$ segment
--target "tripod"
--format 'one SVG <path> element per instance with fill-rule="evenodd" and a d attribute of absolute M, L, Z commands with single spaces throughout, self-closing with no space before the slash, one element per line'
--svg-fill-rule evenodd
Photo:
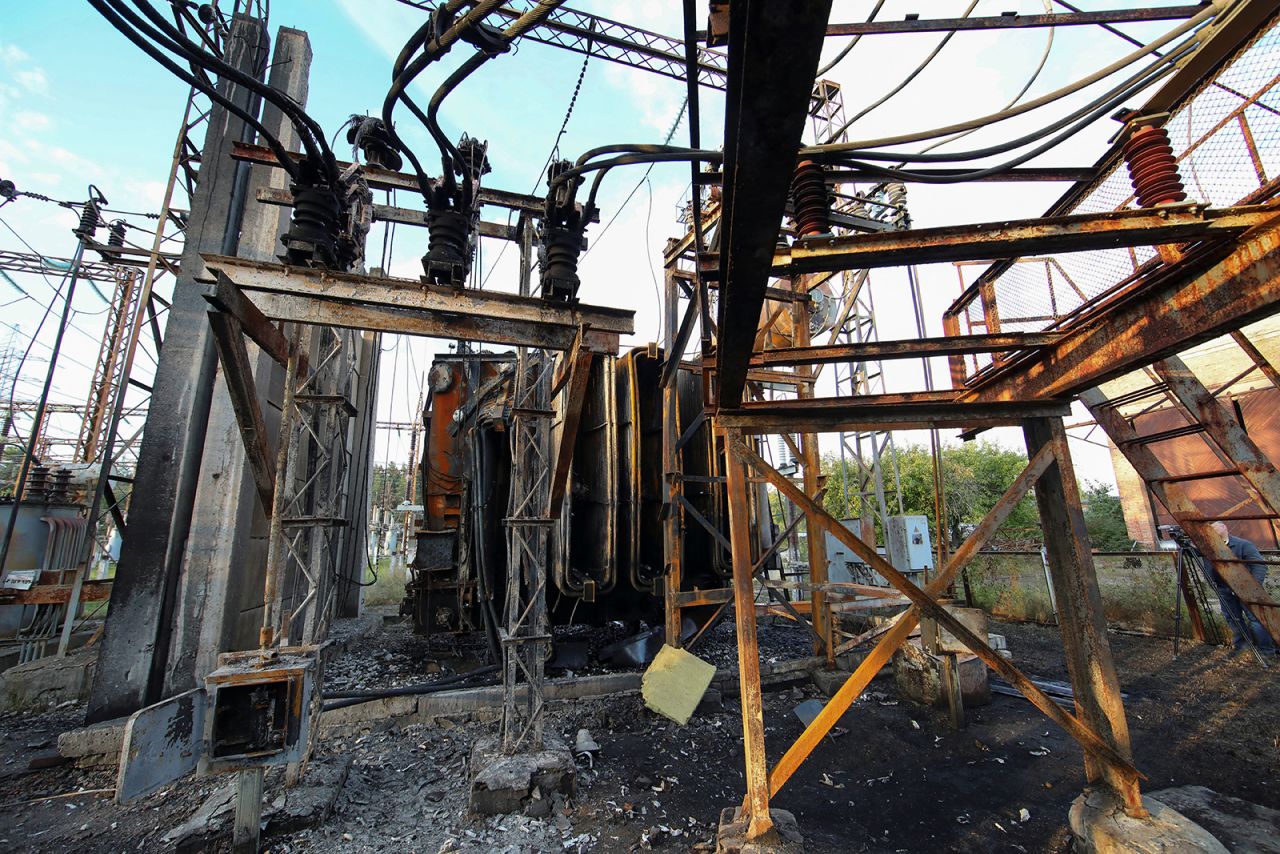
<path fill-rule="evenodd" d="M 1174 657 L 1179 654 L 1181 615 L 1181 597 L 1184 580 L 1188 581 L 1187 589 L 1198 594 L 1199 603 L 1188 601 L 1188 607 L 1201 607 L 1202 613 L 1207 613 L 1206 577 L 1202 569 L 1201 554 L 1194 546 L 1179 541 L 1175 559 L 1178 581 L 1175 591 L 1175 614 Z M 1258 663 L 1266 669 L 1269 665 L 1255 643 L 1247 620 L 1234 614 L 1232 609 L 1227 607 L 1219 591 L 1218 596 L 1220 610 L 1228 624 L 1242 637 Z M 1226 639 L 1219 634 L 1214 641 L 1225 644 Z M 1219 588 L 1215 583 L 1214 588 L 1217 593 Z"/>

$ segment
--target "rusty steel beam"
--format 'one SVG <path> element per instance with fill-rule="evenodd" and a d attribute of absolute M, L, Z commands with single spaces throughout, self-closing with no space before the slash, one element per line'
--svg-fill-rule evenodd
<path fill-rule="evenodd" d="M 491 205 L 516 211 L 539 215 L 545 211 L 545 202 L 541 197 L 481 187 L 477 199 L 481 205 Z M 404 190 L 416 193 L 421 193 L 416 176 L 410 173 L 397 172 L 361 164 L 361 175 L 372 190 Z M 233 159 L 265 166 L 279 166 L 279 160 L 268 147 L 235 141 L 231 155 Z M 305 155 L 295 152 L 289 152 L 295 161 L 300 163 Z M 348 162 L 338 161 L 337 165 L 341 171 L 350 166 Z M 591 222 L 598 221 L 598 212 Z"/>
<path fill-rule="evenodd" d="M 238 286 L 223 274 L 218 272 L 213 293 L 205 295 L 205 299 L 217 310 L 235 319 L 243 333 L 247 335 L 278 364 L 287 366 L 293 347 L 279 329 L 248 300 Z M 306 366 L 306 355 L 302 354 L 302 371 Z"/>
<path fill-rule="evenodd" d="M 593 356 L 592 352 L 581 345 L 582 337 L 581 333 L 566 357 L 567 370 L 560 385 L 565 388 L 564 404 L 561 417 L 561 431 L 554 458 L 550 487 L 549 512 L 552 518 L 559 518 L 563 509 L 565 492 L 577 439 L 581 417 L 586 398 Z M 558 390 L 553 388 L 553 395 Z"/>
<path fill-rule="evenodd" d="M 0 605 L 23 605 L 66 604 L 70 602 L 74 585 L 36 585 L 27 590 L 7 589 L 0 588 Z M 108 600 L 110 596 L 113 582 L 109 580 L 86 580 L 82 582 L 79 598 L 80 602 Z"/>
<path fill-rule="evenodd" d="M 1050 450 L 1055 462 L 1040 477 L 1034 490 L 1044 540 L 1046 565 L 1049 572 L 1066 664 L 1074 694 L 1076 714 L 1127 760 L 1132 761 L 1131 741 L 1118 681 L 1106 633 L 1107 626 L 1081 500 L 1065 432 L 1060 418 L 1027 420 L 1023 428 L 1028 455 Z M 1135 775 L 1104 757 L 1085 754 L 1085 770 L 1089 783 L 1105 782 L 1118 794 L 1130 816 L 1146 815 Z"/>
<path fill-rule="evenodd" d="M 1042 448 L 961 547 L 954 553 L 947 565 L 922 591 L 876 552 L 751 450 L 731 436 L 725 441 L 730 455 L 753 467 L 787 498 L 813 514 L 820 527 L 831 533 L 911 600 L 914 605 L 900 619 L 783 756 L 770 776 L 770 791 L 775 794 L 811 752 L 911 632 L 922 614 L 940 622 L 988 665 L 1021 691 L 1028 700 L 1090 751 L 1136 779 L 1140 773 L 1107 742 L 1076 717 L 1061 709 L 1017 668 L 990 649 L 987 644 L 934 601 L 951 583 L 958 572 L 978 551 L 1054 461 L 1054 450 Z"/>
<path fill-rule="evenodd" d="M 276 477 L 274 458 L 269 445 L 269 433 L 265 425 L 253 374 L 253 367 L 245 345 L 243 330 L 240 323 L 234 316 L 218 311 L 208 311 L 209 319 L 226 389 L 229 395 L 256 490 L 265 514 L 270 518 L 272 511 Z"/>
<path fill-rule="evenodd" d="M 1231 337 L 1257 367 L 1268 379 L 1276 389 L 1280 390 L 1280 373 L 1251 341 L 1242 330 L 1231 331 Z"/>
<path fill-rule="evenodd" d="M 1024 418 L 1062 416 L 1070 412 L 1070 404 L 1064 401 L 1015 401 L 976 405 L 957 402 L 953 392 L 917 392 L 917 393 L 838 398 L 818 398 L 749 402 L 734 410 L 722 411 L 718 417 L 720 424 L 749 434 L 811 432 L 849 432 L 867 430 L 892 430 L 1007 426 L 1020 423 Z"/>
<path fill-rule="evenodd" d="M 1254 205 L 1212 210 L 1194 203 L 1155 210 L 1132 209 L 1034 219 L 806 239 L 776 253 L 773 270 L 775 276 L 848 269 L 862 269 L 1016 257 L 1031 255 L 1157 245 L 1236 236 L 1275 219 L 1280 213 L 1273 205 Z"/>
<path fill-rule="evenodd" d="M 1063 333 L 998 333 L 957 337 L 925 338 L 783 348 L 758 352 L 751 357 L 750 365 L 766 367 L 793 366 L 872 360 L 886 360 L 962 354 L 999 352 L 1048 346 L 1063 338 Z"/>
<path fill-rule="evenodd" d="M 1280 311 L 1280 226 L 1271 226 L 1249 233 L 1230 252 L 1210 266 L 1194 265 L 1188 270 L 1179 265 L 1139 287 L 1093 321 L 1067 330 L 1067 335 L 1026 362 L 1016 366 L 969 391 L 963 398 L 972 401 L 1018 400 L 1068 397 L 1195 345 Z"/>
<path fill-rule="evenodd" d="M 1271 513 L 1270 519 L 1280 511 L 1280 474 L 1266 455 L 1249 436 L 1242 425 L 1238 423 L 1201 383 L 1195 375 L 1180 358 L 1173 356 L 1155 363 L 1153 367 L 1180 403 L 1203 427 L 1205 432 L 1226 455 L 1238 472 L 1256 491 Z"/>
<path fill-rule="evenodd" d="M 770 273 L 770 268 L 803 133 L 831 4 L 830 0 L 795 0 L 782 4 L 759 0 L 735 0 L 729 11 L 728 59 L 719 278 L 722 284 L 717 318 L 718 402 L 723 408 L 737 406 L 743 398 L 748 364 Z"/>
<path fill-rule="evenodd" d="M 422 281 L 299 268 L 209 254 L 203 258 L 210 269 L 226 275 L 267 318 L 318 325 L 356 328 L 435 337 L 460 338 L 501 344 L 568 350 L 582 325 L 590 327 L 589 343 L 594 352 L 616 352 L 618 335 L 634 333 L 633 311 L 580 304 L 567 305 L 492 290 L 460 289 L 426 285 Z"/>
<path fill-rule="evenodd" d="M 1264 589 L 1244 566 L 1235 561 L 1234 556 L 1218 536 L 1212 532 L 1209 522 L 1200 518 L 1200 512 L 1181 481 L 1174 480 L 1164 465 L 1147 445 L 1134 441 L 1138 433 L 1097 388 L 1086 390 L 1080 398 L 1099 425 L 1143 479 L 1157 499 L 1183 527 L 1202 554 L 1209 558 L 1220 576 L 1250 608 L 1275 640 L 1280 644 L 1280 605 L 1272 600 Z"/>
<path fill-rule="evenodd" d="M 1144 22 L 1190 18 L 1205 10 L 1203 4 L 1178 6 L 1148 7 L 1068 13 L 1035 14 L 1025 15 L 1009 12 L 1000 15 L 967 18 L 887 20 L 828 25 L 827 36 L 858 36 L 876 34 L 979 31 Z"/>
<path fill-rule="evenodd" d="M 418 227 L 428 226 L 427 211 L 375 203 L 372 207 L 372 222 L 389 222 Z M 478 234 L 483 237 L 490 237 L 514 241 L 519 239 L 519 227 L 495 222 L 481 221 L 478 225 Z M 289 207 L 293 207 L 293 194 L 286 188 L 263 187 L 258 190 L 256 195 L 257 201 L 266 204 Z"/>

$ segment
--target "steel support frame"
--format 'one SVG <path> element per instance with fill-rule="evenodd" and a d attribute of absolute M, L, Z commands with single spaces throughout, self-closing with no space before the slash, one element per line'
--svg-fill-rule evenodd
<path fill-rule="evenodd" d="M 533 297 L 495 291 L 428 286 L 417 280 L 313 270 L 219 256 L 205 256 L 209 270 L 233 283 L 267 320 L 479 341 L 556 350 L 569 350 L 582 327 L 587 326 L 586 341 L 594 352 L 616 352 L 618 335 L 634 333 L 633 311 L 580 304 L 561 305 Z"/>
<path fill-rule="evenodd" d="M 1037 436 L 1046 429 L 1050 437 L 1032 453 L 1029 465 L 924 590 L 920 589 L 753 451 L 737 428 L 725 428 L 731 537 L 734 547 L 734 588 L 737 616 L 747 787 L 744 810 L 753 821 L 768 815 L 768 803 L 905 640 L 922 614 L 940 622 L 1025 695 L 1029 700 L 1082 744 L 1090 777 L 1113 787 L 1132 815 L 1144 815 L 1138 786 L 1139 772 L 1133 767 L 1119 692 L 1104 633 L 1097 631 L 1102 616 L 1078 499 L 1072 510 L 1061 484 L 1075 485 L 1060 419 L 1031 419 L 1027 428 Z M 747 466 L 762 476 L 782 494 L 811 515 L 820 525 L 866 561 L 913 603 L 785 754 L 766 779 L 763 775 L 763 714 L 760 695 L 748 530 L 746 476 Z M 1077 715 L 1066 713 L 1011 664 L 990 649 L 985 639 L 976 636 L 935 601 L 1035 484 L 1041 507 L 1064 519 L 1079 517 L 1079 531 L 1074 525 L 1052 544 L 1056 559 L 1053 568 L 1064 594 L 1073 598 L 1071 607 L 1086 618 L 1071 626 L 1088 634 L 1084 643 L 1063 633 L 1069 659 L 1083 661 L 1091 653 L 1095 672 L 1071 670 L 1077 698 Z M 755 822 L 754 839 L 768 829 L 767 820 Z"/>
<path fill-rule="evenodd" d="M 1128 209 L 1006 222 L 982 223 L 799 240 L 791 248 L 775 253 L 774 275 L 794 275 L 839 270 L 982 260 L 994 257 L 1015 258 L 1020 256 L 1156 245 L 1235 237 L 1278 218 L 1280 210 L 1271 205 L 1246 205 L 1212 210 L 1195 202 L 1158 209 Z"/>
<path fill-rule="evenodd" d="M 830 0 L 800 0 L 778 5 L 761 0 L 743 0 L 730 6 L 719 274 L 721 289 L 716 323 L 718 330 L 716 399 L 721 407 L 735 407 L 743 398 L 747 368 L 770 273 L 774 251 L 808 111 L 831 4 Z"/>
<path fill-rule="evenodd" d="M 964 400 L 987 402 L 1070 397 L 1168 356 L 1276 313 L 1280 308 L 1280 225 L 1265 225 L 1247 232 L 1227 251 L 1216 250 L 1208 260 L 1188 254 L 1178 265 L 1166 269 L 1106 302 L 1089 321 L 1073 324 L 1062 339 L 1038 351 L 1033 358 L 1010 364 L 962 394 Z"/>

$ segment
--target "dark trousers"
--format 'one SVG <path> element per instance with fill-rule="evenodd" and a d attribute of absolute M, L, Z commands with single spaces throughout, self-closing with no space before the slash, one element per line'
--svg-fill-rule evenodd
<path fill-rule="evenodd" d="M 1276 650 L 1275 643 L 1266 629 L 1229 586 L 1220 583 L 1216 585 L 1222 611 L 1233 634 L 1233 644 L 1238 649 L 1245 645 L 1245 638 L 1242 632 L 1242 628 L 1249 632 L 1256 647 L 1265 654 L 1274 654 Z M 1266 568 L 1251 568 L 1250 572 L 1261 585 L 1264 581 L 1266 576 Z"/>

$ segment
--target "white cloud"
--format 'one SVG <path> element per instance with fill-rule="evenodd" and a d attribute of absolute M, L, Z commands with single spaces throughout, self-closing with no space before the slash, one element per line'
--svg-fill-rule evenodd
<path fill-rule="evenodd" d="M 43 70 L 37 67 L 21 70 L 15 73 L 15 78 L 29 93 L 37 95 L 47 95 L 49 90 L 47 78 Z"/>
<path fill-rule="evenodd" d="M 21 48 L 11 44 L 0 44 L 0 62 L 2 62 L 7 66 L 16 65 L 29 59 L 29 55 L 24 52 Z"/>
<path fill-rule="evenodd" d="M 39 131 L 47 129 L 52 125 L 52 121 L 48 115 L 34 111 L 18 111 L 13 118 L 14 123 L 19 129 L 27 131 Z"/>

